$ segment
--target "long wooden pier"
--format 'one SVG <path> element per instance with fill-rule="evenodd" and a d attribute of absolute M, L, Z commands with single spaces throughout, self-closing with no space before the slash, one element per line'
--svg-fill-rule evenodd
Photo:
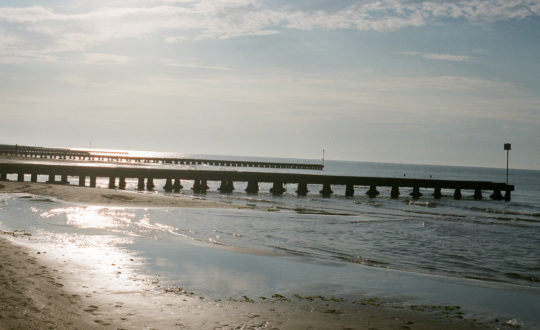
<path fill-rule="evenodd" d="M 308 192 L 308 184 L 318 184 L 323 188 L 318 192 L 327 198 L 333 193 L 332 186 L 340 185 L 345 187 L 345 197 L 354 197 L 356 186 L 369 187 L 365 194 L 372 198 L 380 194 L 376 187 L 391 187 L 390 198 L 399 198 L 402 188 L 409 188 L 409 195 L 416 199 L 422 196 L 420 189 L 432 189 L 434 198 L 439 200 L 442 196 L 441 189 L 453 189 L 453 199 L 462 199 L 462 190 L 472 190 L 474 199 L 483 199 L 483 191 L 491 192 L 490 199 L 510 201 L 514 185 L 484 181 L 439 180 L 425 179 L 342 176 L 314 174 L 242 171 L 204 170 L 148 167 L 135 165 L 116 165 L 112 166 L 104 164 L 89 165 L 85 164 L 59 164 L 32 162 L 0 161 L 0 180 L 7 180 L 7 174 L 13 174 L 17 176 L 17 181 L 24 182 L 26 174 L 30 176 L 30 182 L 37 182 L 38 175 L 46 175 L 49 183 L 69 184 L 68 177 L 77 177 L 79 186 L 86 186 L 95 187 L 97 178 L 108 178 L 110 189 L 126 189 L 126 178 L 138 180 L 138 190 L 151 190 L 156 189 L 154 179 L 165 179 L 165 184 L 162 190 L 178 192 L 183 188 L 181 184 L 182 180 L 193 180 L 193 193 L 204 193 L 209 189 L 207 185 L 208 181 L 217 181 L 221 183 L 218 190 L 222 193 L 233 193 L 235 182 L 248 182 L 245 191 L 249 194 L 255 194 L 259 192 L 259 183 L 272 183 L 270 193 L 277 196 L 282 195 L 285 191 L 284 184 L 297 184 L 296 195 L 305 196 Z"/>
<path fill-rule="evenodd" d="M 125 163 L 130 163 L 134 164 L 141 163 L 184 165 L 202 165 L 211 166 L 234 167 L 270 168 L 283 169 L 321 170 L 324 168 L 324 164 L 308 163 L 282 162 L 271 162 L 257 161 L 212 159 L 166 157 L 132 156 L 129 152 L 96 150 L 83 150 L 64 148 L 48 148 L 28 146 L 10 145 L 0 145 L 0 156 L 7 156 L 40 159 L 71 160 L 92 161 L 101 161 Z"/>

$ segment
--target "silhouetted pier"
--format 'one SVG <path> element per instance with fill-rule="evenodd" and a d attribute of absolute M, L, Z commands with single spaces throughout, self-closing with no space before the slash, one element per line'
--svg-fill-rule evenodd
<path fill-rule="evenodd" d="M 474 199 L 483 199 L 483 192 L 488 191 L 492 200 L 510 200 L 514 186 L 503 183 L 497 183 L 485 181 L 438 180 L 426 179 L 368 177 L 324 175 L 318 174 L 241 171 L 207 170 L 147 167 L 136 165 L 123 165 L 107 166 L 103 164 L 90 165 L 86 164 L 59 164 L 32 162 L 0 161 L 0 180 L 7 180 L 7 174 L 17 175 L 17 181 L 23 182 L 30 176 L 30 182 L 37 182 L 39 175 L 46 175 L 49 183 L 69 184 L 68 177 L 77 177 L 79 186 L 86 186 L 95 187 L 97 178 L 108 178 L 110 189 L 125 189 L 128 178 L 137 180 L 139 190 L 152 190 L 156 188 L 154 180 L 161 179 L 166 181 L 162 189 L 168 192 L 178 192 L 183 189 L 182 180 L 189 180 L 193 181 L 192 189 L 194 193 L 204 193 L 209 189 L 207 181 L 216 181 L 221 183 L 218 189 L 221 193 L 233 193 L 235 182 L 246 182 L 248 187 L 244 190 L 249 194 L 258 194 L 260 183 L 272 183 L 270 193 L 276 196 L 282 195 L 285 191 L 285 184 L 296 184 L 296 195 L 305 196 L 308 192 L 308 184 L 321 186 L 320 194 L 327 197 L 333 194 L 332 186 L 340 185 L 345 187 L 345 197 L 353 197 L 357 188 L 364 187 L 366 195 L 373 198 L 379 195 L 378 187 L 390 187 L 390 198 L 398 198 L 405 188 L 412 198 L 419 198 L 423 195 L 420 189 L 432 189 L 432 197 L 439 200 L 442 196 L 442 189 L 453 189 L 453 199 L 461 199 L 464 190 L 470 190 Z"/>
<path fill-rule="evenodd" d="M 158 157 L 134 156 L 127 152 L 118 151 L 86 150 L 82 150 L 63 148 L 49 148 L 28 146 L 10 145 L 0 145 L 0 155 L 6 156 L 30 158 L 41 159 L 67 160 L 88 161 L 102 161 L 126 163 L 145 163 L 162 164 L 185 165 L 199 165 L 212 166 L 235 167 L 271 168 L 282 169 L 295 169 L 322 170 L 325 165 L 312 163 L 270 162 L 257 161 L 212 159 L 190 158 Z"/>

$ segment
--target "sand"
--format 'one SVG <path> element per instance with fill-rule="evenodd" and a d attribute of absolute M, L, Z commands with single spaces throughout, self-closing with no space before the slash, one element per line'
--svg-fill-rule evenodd
<path fill-rule="evenodd" d="M 129 278 L 114 281 L 134 281 L 113 289 L 107 288 L 99 283 L 114 278 L 114 274 L 91 274 L 59 253 L 41 250 L 35 245 L 30 244 L 32 237 L 16 232 L 0 232 L 0 329 L 93 329 L 326 329 L 481 329 L 487 326 L 470 321 L 461 320 L 455 315 L 443 315 L 403 308 L 398 309 L 381 306 L 376 303 L 355 304 L 324 299 L 306 299 L 278 296 L 256 301 L 247 298 L 243 301 L 218 301 L 190 293 L 188 289 L 178 289 L 167 292 L 159 287 L 159 281 L 139 282 Z M 0 182 L 0 192 L 21 192 L 53 197 L 75 203 L 94 203 L 102 205 L 110 205 L 186 207 L 228 207 L 227 204 L 109 190 L 45 184 Z M 119 267 L 114 272 L 129 272 Z"/>
<path fill-rule="evenodd" d="M 2 181 L 0 184 L 0 193 L 25 193 L 50 197 L 73 203 L 112 206 L 149 207 L 170 207 L 225 208 L 236 207 L 229 204 L 202 200 L 197 197 L 173 196 L 158 195 L 157 193 L 147 192 L 138 192 L 98 188 L 82 187 L 71 185 L 50 184 L 44 183 L 16 182 Z"/>

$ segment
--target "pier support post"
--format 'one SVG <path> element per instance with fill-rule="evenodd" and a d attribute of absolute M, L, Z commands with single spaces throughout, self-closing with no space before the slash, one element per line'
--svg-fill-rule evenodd
<path fill-rule="evenodd" d="M 353 197 L 354 195 L 354 185 L 352 184 L 347 184 L 346 187 L 345 193 L 345 197 Z"/>
<path fill-rule="evenodd" d="M 259 182 L 255 181 L 251 180 L 253 181 L 248 181 L 247 187 L 245 190 L 247 194 L 257 194 L 259 190 L 258 183 Z"/>
<path fill-rule="evenodd" d="M 81 175 L 80 177 L 79 175 L 79 186 L 80 186 L 84 187 L 85 185 L 86 177 Z"/>
<path fill-rule="evenodd" d="M 503 197 L 501 193 L 500 189 L 494 189 L 493 194 L 489 197 L 493 200 L 499 201 L 503 199 Z"/>
<path fill-rule="evenodd" d="M 67 175 L 61 175 L 61 184 L 69 184 L 68 180 Z"/>
<path fill-rule="evenodd" d="M 137 188 L 139 191 L 143 191 L 145 187 L 144 177 L 139 177 L 138 180 L 138 184 Z"/>
<path fill-rule="evenodd" d="M 369 189 L 366 193 L 369 197 L 370 198 L 374 198 L 380 194 L 377 190 L 375 185 L 371 185 Z"/>
<path fill-rule="evenodd" d="M 17 181 L 20 182 L 24 182 L 24 173 L 18 173 L 17 176 Z"/>
<path fill-rule="evenodd" d="M 234 188 L 234 186 L 233 181 L 227 180 L 222 180 L 219 188 L 218 189 L 221 193 L 228 194 L 233 192 Z"/>
<path fill-rule="evenodd" d="M 479 200 L 483 199 L 482 194 L 482 190 L 477 188 L 474 193 L 474 198 L 475 200 Z"/>
<path fill-rule="evenodd" d="M 193 192 L 199 194 L 205 194 L 208 188 L 209 188 L 207 185 L 207 180 L 197 179 L 196 179 L 192 188 Z"/>
<path fill-rule="evenodd" d="M 31 176 L 31 182 L 35 182 L 33 183 L 37 182 L 37 173 L 32 173 Z"/>
<path fill-rule="evenodd" d="M 96 176 L 90 176 L 90 187 L 95 188 L 96 186 L 96 178 L 97 180 Z"/>
<path fill-rule="evenodd" d="M 511 190 L 507 189 L 505 192 L 505 193 L 504 197 L 505 201 L 510 201 L 511 199 Z"/>
<path fill-rule="evenodd" d="M 418 186 L 414 186 L 416 187 L 413 187 L 413 191 L 410 193 L 410 197 L 411 196 L 415 199 L 419 198 L 420 197 L 424 195 L 420 192 L 420 191 Z"/>
<path fill-rule="evenodd" d="M 283 187 L 283 183 L 279 181 L 274 181 L 273 184 L 272 188 L 270 189 L 270 193 L 275 196 L 280 196 L 285 192 L 285 188 Z"/>
<path fill-rule="evenodd" d="M 150 176 L 147 180 L 146 187 L 148 191 L 152 191 L 153 190 L 155 186 L 153 180 L 152 176 L 151 178 Z"/>
<path fill-rule="evenodd" d="M 116 187 L 115 180 L 116 182 L 116 177 L 110 177 L 109 179 L 109 183 L 108 188 L 111 189 L 115 189 Z"/>
<path fill-rule="evenodd" d="M 0 173 L 0 181 L 7 181 L 7 173 Z"/>
<path fill-rule="evenodd" d="M 391 191 L 391 197 L 392 199 L 396 199 L 399 198 L 400 193 L 399 190 L 399 186 L 392 186 Z"/>
<path fill-rule="evenodd" d="M 296 192 L 298 196 L 306 196 L 308 192 L 307 185 L 307 183 L 305 182 L 299 182 L 298 185 Z"/>
<path fill-rule="evenodd" d="M 125 177 L 119 177 L 119 188 L 120 190 L 124 190 L 126 188 L 126 184 Z"/>
<path fill-rule="evenodd" d="M 435 187 L 434 190 L 434 194 L 433 192 L 434 199 L 438 199 L 437 200 L 442 198 L 441 188 L 439 187 Z"/>
<path fill-rule="evenodd" d="M 168 192 L 172 192 L 173 188 L 172 180 L 171 178 L 167 178 L 166 181 L 165 185 L 163 187 L 164 191 Z"/>
<path fill-rule="evenodd" d="M 55 179 L 55 175 L 53 174 L 49 174 L 49 177 L 47 183 L 51 183 L 52 184 L 56 183 Z"/>
<path fill-rule="evenodd" d="M 175 193 L 179 193 L 180 191 L 183 187 L 180 182 L 180 178 L 179 180 L 178 178 L 174 180 L 173 189 Z"/>
<path fill-rule="evenodd" d="M 462 198 L 461 190 L 460 188 L 456 188 L 454 192 L 454 199 L 457 200 L 461 200 Z"/>
<path fill-rule="evenodd" d="M 324 197 L 330 197 L 333 192 L 329 183 L 325 183 L 323 184 L 323 188 L 320 192 L 320 194 Z"/>

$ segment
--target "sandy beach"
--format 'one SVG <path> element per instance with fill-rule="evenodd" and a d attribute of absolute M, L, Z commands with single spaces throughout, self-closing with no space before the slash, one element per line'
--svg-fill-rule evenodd
<path fill-rule="evenodd" d="M 366 300 L 361 303 L 354 303 L 323 297 L 286 297 L 278 295 L 259 299 L 242 299 L 216 300 L 191 293 L 189 289 L 161 290 L 158 280 L 132 286 L 128 285 L 113 289 L 102 287 L 98 282 L 113 278 L 116 274 L 85 274 L 66 258 L 53 256 L 29 243 L 32 237 L 22 232 L 13 231 L 0 234 L 0 328 L 13 329 L 70 328 L 85 329 L 89 328 L 118 329 L 170 329 L 174 328 L 207 329 L 444 329 L 470 329 L 487 328 L 487 326 L 474 322 L 460 319 L 459 314 L 445 314 L 401 308 L 389 308 L 378 304 L 376 300 Z M 1 182 L 0 192 L 17 192 L 52 197 L 73 203 L 109 205 L 188 207 L 231 207 L 226 204 L 172 197 L 60 185 Z M 119 266 L 114 271 L 118 274 L 127 270 Z"/>

